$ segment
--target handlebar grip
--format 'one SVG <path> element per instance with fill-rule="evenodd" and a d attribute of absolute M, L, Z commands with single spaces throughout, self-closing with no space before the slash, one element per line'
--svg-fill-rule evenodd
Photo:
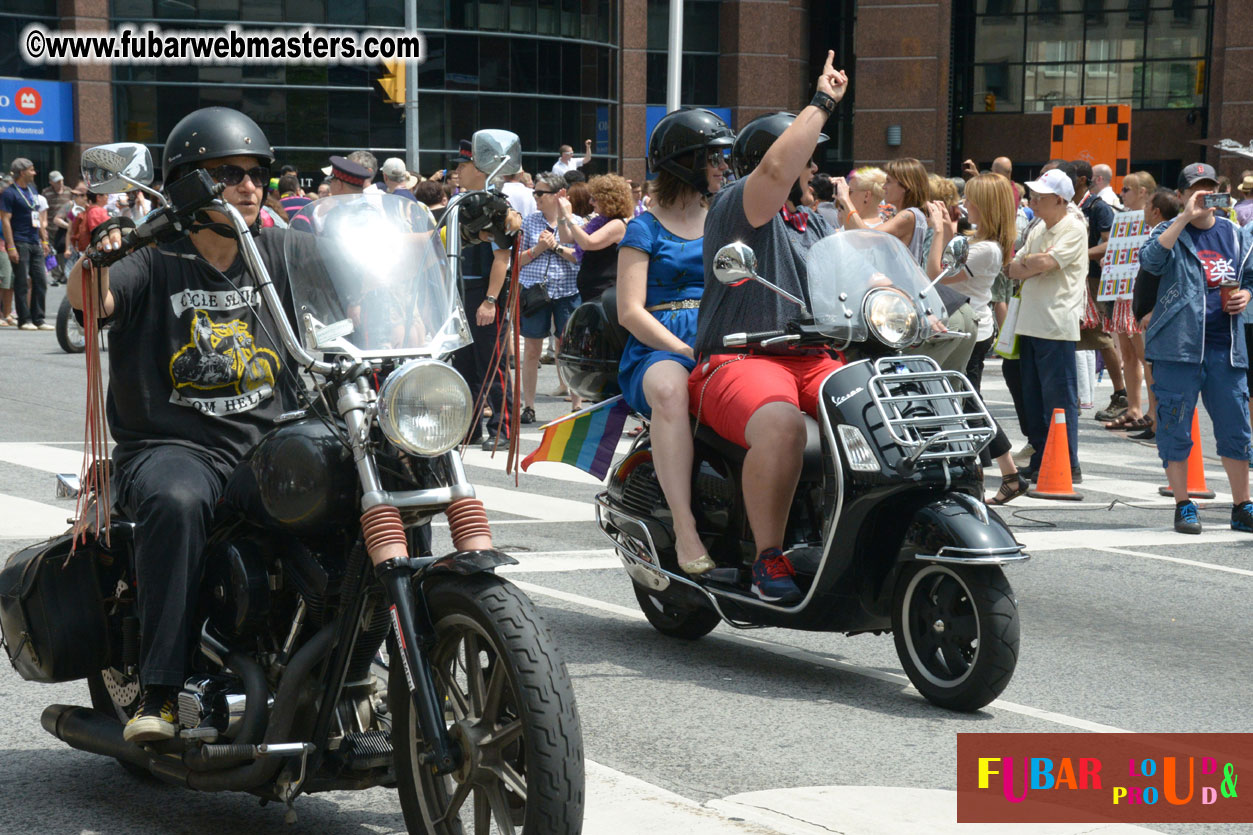
<path fill-rule="evenodd" d="M 780 330 L 773 330 L 769 331 L 747 333 L 741 332 L 725 335 L 722 342 L 725 347 L 741 346 L 752 343 L 759 343 L 768 339 L 780 336 L 786 335 L 788 331 Z"/>
<path fill-rule="evenodd" d="M 106 251 L 97 250 L 95 246 L 90 247 L 84 255 L 98 268 L 109 267 L 143 245 L 133 229 L 123 235 L 118 249 Z"/>

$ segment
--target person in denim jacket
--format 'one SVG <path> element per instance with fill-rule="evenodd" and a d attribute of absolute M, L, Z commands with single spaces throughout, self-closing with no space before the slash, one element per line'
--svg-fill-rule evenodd
<path fill-rule="evenodd" d="M 1196 505 L 1188 498 L 1186 470 L 1191 446 L 1191 419 L 1199 393 L 1212 420 L 1219 453 L 1232 490 L 1231 529 L 1253 533 L 1253 504 L 1249 500 L 1249 456 L 1250 436 L 1247 344 L 1240 316 L 1248 305 L 1253 285 L 1253 236 L 1213 209 L 1204 208 L 1204 197 L 1217 187 L 1217 174 L 1211 166 L 1196 162 L 1185 167 L 1177 185 L 1185 207 L 1172 223 L 1157 226 L 1139 253 L 1142 268 L 1161 277 L 1157 299 L 1146 338 L 1146 358 L 1153 363 L 1154 389 L 1158 402 L 1156 442 L 1176 504 L 1175 530 L 1195 534 L 1201 531 Z M 1235 289 L 1220 286 L 1231 281 L 1240 285 Z"/>

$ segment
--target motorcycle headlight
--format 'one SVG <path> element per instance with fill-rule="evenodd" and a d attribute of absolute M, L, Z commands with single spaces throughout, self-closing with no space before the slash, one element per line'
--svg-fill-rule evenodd
<path fill-rule="evenodd" d="M 406 363 L 391 373 L 380 388 L 378 399 L 379 422 L 384 435 L 397 447 L 416 455 L 431 456 L 441 454 L 458 445 L 465 436 L 470 425 L 473 406 L 468 386 L 459 373 L 445 363 L 432 359 L 417 359 Z"/>
<path fill-rule="evenodd" d="M 918 324 L 918 315 L 914 306 L 907 297 L 897 290 L 890 288 L 879 288 L 868 293 L 865 300 L 865 318 L 873 335 L 887 346 L 897 349 L 906 347 L 915 341 Z"/>

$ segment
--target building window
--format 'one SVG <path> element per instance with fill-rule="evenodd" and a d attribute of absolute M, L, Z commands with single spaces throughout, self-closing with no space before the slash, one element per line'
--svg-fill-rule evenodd
<path fill-rule="evenodd" d="M 716 0 L 684 0 L 684 15 L 683 51 L 681 59 L 681 104 L 707 107 L 718 106 L 719 19 L 721 3 Z M 669 17 L 670 4 L 668 0 L 648 0 L 648 21 L 646 95 L 646 103 L 659 105 L 666 104 L 666 85 L 668 69 Z"/>
<path fill-rule="evenodd" d="M 1059 105 L 1128 103 L 1135 109 L 1192 108 L 1204 105 L 1211 0 L 978 0 L 958 13 L 958 25 L 970 27 L 975 35 L 964 49 L 959 47 L 958 72 L 967 78 L 966 97 L 970 112 L 1046 112 Z"/>

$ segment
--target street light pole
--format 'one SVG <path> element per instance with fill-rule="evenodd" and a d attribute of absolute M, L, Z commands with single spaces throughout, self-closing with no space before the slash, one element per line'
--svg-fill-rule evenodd
<path fill-rule="evenodd" d="M 405 62 L 405 88 L 406 92 L 404 109 L 405 117 L 405 143 L 407 163 L 413 171 L 421 171 L 419 156 L 420 149 L 419 132 L 418 88 L 419 64 L 417 60 L 410 59 Z M 417 0 L 405 0 L 405 27 L 407 35 L 413 37 L 417 35 Z"/>
<path fill-rule="evenodd" d="M 670 5 L 667 76 L 666 113 L 680 109 L 681 61 L 683 41 L 683 0 L 671 0 Z"/>

